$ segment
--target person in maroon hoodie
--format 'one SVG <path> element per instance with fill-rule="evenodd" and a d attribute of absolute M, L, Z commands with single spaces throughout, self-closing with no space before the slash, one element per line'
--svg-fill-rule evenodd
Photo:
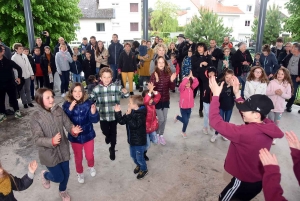
<path fill-rule="evenodd" d="M 213 94 L 210 106 L 209 117 L 210 124 L 217 132 L 222 133 L 224 137 L 231 141 L 226 158 L 224 167 L 227 172 L 233 176 L 232 180 L 224 189 L 219 196 L 219 200 L 225 201 L 234 200 L 251 200 L 262 190 L 263 166 L 259 158 L 259 150 L 265 148 L 269 150 L 272 144 L 273 138 L 282 138 L 284 134 L 275 124 L 274 122 L 266 118 L 267 114 L 274 108 L 272 101 L 265 95 L 261 95 L 259 94 L 253 95 L 244 102 L 239 93 L 239 83 L 238 78 L 234 76 L 231 81 L 236 100 L 239 104 L 235 104 L 242 114 L 243 119 L 246 124 L 240 125 L 236 125 L 231 123 L 225 122 L 219 113 L 219 96 L 223 88 L 224 82 L 219 86 L 216 81 L 214 76 L 209 79 L 209 85 Z"/>
<path fill-rule="evenodd" d="M 260 150 L 260 152 L 259 156 L 262 163 L 264 167 L 264 171 L 263 180 L 262 180 L 264 196 L 266 201 L 285 201 L 288 199 L 286 199 L 282 196 L 283 192 L 283 190 L 281 186 L 280 185 L 280 176 L 281 178 L 278 162 L 276 156 L 271 154 L 266 148 Z M 297 137 L 293 131 L 290 132 L 286 132 L 286 137 L 288 141 L 289 146 L 291 150 L 291 154 L 294 166 L 293 168 L 294 172 L 300 186 L 300 142 Z"/>

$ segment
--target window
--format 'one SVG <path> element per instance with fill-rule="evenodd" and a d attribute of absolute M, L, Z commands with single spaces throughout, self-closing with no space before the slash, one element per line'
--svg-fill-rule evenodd
<path fill-rule="evenodd" d="M 245 21 L 245 26 L 250 26 L 250 21 L 248 20 Z"/>
<path fill-rule="evenodd" d="M 119 6 L 119 3 L 118 2 L 114 2 L 113 1 L 112 6 Z"/>
<path fill-rule="evenodd" d="M 252 10 L 252 5 L 247 5 L 247 10 L 246 8 L 247 12 L 251 12 Z"/>
<path fill-rule="evenodd" d="M 138 3 L 130 3 L 130 12 L 138 12 Z"/>
<path fill-rule="evenodd" d="M 105 23 L 96 23 L 96 31 L 99 32 L 105 32 Z"/>
<path fill-rule="evenodd" d="M 138 31 L 139 30 L 138 25 L 138 23 L 130 23 L 130 31 Z"/>

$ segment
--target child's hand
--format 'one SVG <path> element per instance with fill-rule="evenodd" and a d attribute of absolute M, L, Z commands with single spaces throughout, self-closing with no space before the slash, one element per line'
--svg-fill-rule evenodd
<path fill-rule="evenodd" d="M 281 89 L 277 89 L 275 92 L 275 94 L 281 96 L 283 92 L 282 91 Z"/>
<path fill-rule="evenodd" d="M 262 148 L 259 152 L 259 157 L 263 165 L 263 166 L 270 165 L 278 165 L 278 162 L 276 157 L 274 153 L 273 156 L 265 147 L 263 150 Z"/>
<path fill-rule="evenodd" d="M 38 166 L 37 162 L 36 161 L 36 160 L 32 161 L 31 161 L 28 166 L 28 169 L 30 173 L 34 174 Z"/>
<path fill-rule="evenodd" d="M 153 101 L 153 99 L 150 99 L 149 104 L 150 105 L 152 105 Z"/>
<path fill-rule="evenodd" d="M 209 87 L 210 87 L 212 92 L 214 96 L 219 96 L 222 90 L 224 83 L 223 81 L 220 86 L 218 85 L 216 81 L 215 76 L 211 76 L 209 79 Z"/>
<path fill-rule="evenodd" d="M 96 108 L 95 104 L 92 104 L 91 107 L 91 113 L 94 114 L 96 113 Z"/>
<path fill-rule="evenodd" d="M 230 85 L 233 87 L 233 91 L 237 99 L 238 97 L 239 99 L 240 94 L 239 96 L 240 84 L 238 78 L 235 76 L 234 75 L 230 81 Z"/>
<path fill-rule="evenodd" d="M 114 111 L 117 112 L 121 111 L 121 109 L 120 105 L 116 104 L 114 108 Z"/>
<path fill-rule="evenodd" d="M 69 109 L 71 111 L 72 111 L 77 103 L 77 101 L 75 100 L 70 104 Z"/>
<path fill-rule="evenodd" d="M 159 82 L 159 78 L 157 72 L 154 73 L 156 80 L 156 82 Z"/>
<path fill-rule="evenodd" d="M 149 93 L 152 93 L 155 87 L 153 83 L 151 82 L 149 82 L 147 86 L 147 87 L 149 91 Z"/>
<path fill-rule="evenodd" d="M 126 88 L 122 88 L 121 92 L 122 90 L 122 94 L 123 92 L 124 94 L 128 93 L 127 89 Z"/>
<path fill-rule="evenodd" d="M 193 75 L 192 70 L 190 70 L 189 77 L 193 79 L 194 78 Z"/>
<path fill-rule="evenodd" d="M 79 133 L 81 133 L 83 131 L 81 127 L 77 125 L 78 126 L 74 126 L 73 124 L 72 130 L 71 130 L 73 134 L 77 137 Z"/>
<path fill-rule="evenodd" d="M 128 108 L 126 113 L 127 115 L 131 114 L 131 110 L 132 112 L 131 108 Z"/>
<path fill-rule="evenodd" d="M 170 78 L 170 81 L 173 82 L 174 82 L 174 81 L 176 78 L 176 73 L 173 73 Z"/>
<path fill-rule="evenodd" d="M 53 144 L 56 145 L 60 144 L 61 139 L 61 135 L 60 132 L 56 134 L 52 139 Z"/>
<path fill-rule="evenodd" d="M 294 148 L 300 150 L 300 143 L 297 137 L 293 131 L 288 132 L 287 130 L 285 133 L 286 134 L 286 138 L 288 142 L 290 148 Z"/>

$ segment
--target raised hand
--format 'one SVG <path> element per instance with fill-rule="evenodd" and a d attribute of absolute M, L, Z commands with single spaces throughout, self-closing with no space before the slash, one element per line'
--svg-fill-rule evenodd
<path fill-rule="evenodd" d="M 82 132 L 82 128 L 79 126 L 78 125 L 76 126 L 73 125 L 72 129 L 72 133 L 76 136 L 78 136 L 78 134 Z"/>
<path fill-rule="evenodd" d="M 207 66 L 208 64 L 208 63 L 204 61 L 203 63 L 202 61 L 202 65 Z"/>
<path fill-rule="evenodd" d="M 72 111 L 77 103 L 77 101 L 75 100 L 73 101 L 72 102 L 69 107 L 69 110 Z"/>
<path fill-rule="evenodd" d="M 52 139 L 53 144 L 56 145 L 60 144 L 61 139 L 61 135 L 60 132 L 56 134 Z"/>
<path fill-rule="evenodd" d="M 92 104 L 91 107 L 91 113 L 94 114 L 96 113 L 96 108 L 95 104 Z"/>
<path fill-rule="evenodd" d="M 151 82 L 149 82 L 147 86 L 148 89 L 151 94 L 153 92 L 155 87 L 153 83 Z"/>
<path fill-rule="evenodd" d="M 173 73 L 170 78 L 170 81 L 173 82 L 176 78 L 176 73 Z"/>
<path fill-rule="evenodd" d="M 193 75 L 192 70 L 190 70 L 189 77 L 193 79 L 194 78 Z"/>
<path fill-rule="evenodd" d="M 132 109 L 129 107 L 128 108 L 126 112 L 127 115 L 131 114 Z"/>
<path fill-rule="evenodd" d="M 259 153 L 259 157 L 263 165 L 263 166 L 270 165 L 278 165 L 278 163 L 277 159 L 275 155 L 270 153 L 266 148 L 264 148 L 260 150 Z"/>
<path fill-rule="evenodd" d="M 224 82 L 222 82 L 220 86 L 218 85 L 216 81 L 215 76 L 211 76 L 209 79 L 209 87 L 210 87 L 212 92 L 214 96 L 219 96 L 223 88 Z"/>
<path fill-rule="evenodd" d="M 114 108 L 114 111 L 117 112 L 121 111 L 121 109 L 120 105 L 116 104 Z"/>
<path fill-rule="evenodd" d="M 236 97 L 236 99 L 240 97 L 240 93 L 239 92 L 240 88 L 240 84 L 238 78 L 235 76 L 234 75 L 230 81 L 230 85 L 233 87 L 233 91 Z"/>
<path fill-rule="evenodd" d="M 36 160 L 34 160 L 30 162 L 28 166 L 28 169 L 30 173 L 34 174 L 38 166 L 38 162 L 37 164 Z"/>
<path fill-rule="evenodd" d="M 298 138 L 294 132 L 292 131 L 288 132 L 290 131 L 286 131 L 285 134 L 286 134 L 286 138 L 288 142 L 290 148 L 294 148 L 300 150 L 300 143 Z"/>

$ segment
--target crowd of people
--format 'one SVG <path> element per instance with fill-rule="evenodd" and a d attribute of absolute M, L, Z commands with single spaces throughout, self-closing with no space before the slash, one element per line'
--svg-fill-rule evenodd
<path fill-rule="evenodd" d="M 66 190 L 69 177 L 70 144 L 74 153 L 76 170 L 79 183 L 85 183 L 82 163 L 84 150 L 90 175 L 95 178 L 97 168 L 94 167 L 94 140 L 96 134 L 92 125 L 99 122 L 106 143 L 111 145 L 108 150 L 110 160 L 116 160 L 115 148 L 117 143 L 117 124 L 126 125 L 130 155 L 137 167 L 132 171 L 137 175 L 137 179 L 143 179 L 148 173 L 147 156 L 151 143 L 165 145 L 167 144 L 164 134 L 170 105 L 171 93 L 179 93 L 179 105 L 180 115 L 174 116 L 174 123 L 179 121 L 183 124 L 181 132 L 183 138 L 188 138 L 187 131 L 192 109 L 195 104 L 195 97 L 200 94 L 199 115 L 203 120 L 202 133 L 207 134 L 214 132 L 210 140 L 213 144 L 220 134 L 224 140 L 229 140 L 230 144 L 225 163 L 225 170 L 233 176 L 231 181 L 220 194 L 219 200 L 250 200 L 263 190 L 266 200 L 285 200 L 282 196 L 283 192 L 279 183 L 280 175 L 276 158 L 269 153 L 272 143 L 276 144 L 276 139 L 285 136 L 278 126 L 284 111 L 291 112 L 300 80 L 300 44 L 283 43 L 282 38 L 278 38 L 275 46 L 264 45 L 261 53 L 257 53 L 253 59 L 245 43 L 240 41 L 237 51 L 226 36 L 222 45 L 218 47 L 215 40 L 210 40 L 209 46 L 202 42 L 197 43 L 190 40 L 182 34 L 177 35 L 178 42 L 167 45 L 157 36 L 153 44 L 146 40 L 121 45 L 117 34 L 113 34 L 111 43 L 107 50 L 102 41 L 97 41 L 96 37 L 84 38 L 81 45 L 72 49 L 60 36 L 52 54 L 51 52 L 49 32 L 45 31 L 46 42 L 43 43 L 41 38 L 36 38 L 36 45 L 32 51 L 18 43 L 13 44 L 13 57 L 5 44 L 0 44 L 0 123 L 6 120 L 6 115 L 14 115 L 17 119 L 22 117 L 17 100 L 20 96 L 24 109 L 37 106 L 30 120 L 34 141 L 38 148 L 40 163 L 48 168 L 41 173 L 43 187 L 49 190 L 51 182 L 59 183 L 59 193 L 63 201 L 67 201 L 71 199 Z M 11 176 L 0 167 L 0 196 L 14 201 L 13 190 L 22 190 L 30 186 L 37 166 L 35 161 L 30 164 L 28 175 L 20 179 Z M 287 132 L 286 135 L 291 148 L 295 174 L 299 182 L 300 143 L 294 132 Z M 61 81 L 60 92 L 65 101 L 61 107 L 55 103 L 54 82 L 55 73 L 58 73 Z M 229 124 L 235 104 L 240 112 L 245 125 Z M 123 115 L 120 105 L 121 98 L 128 98 L 128 108 Z M 24 185 L 22 189 L 17 188 L 23 181 Z M 138 92 L 134 93 L 134 82 Z M 69 135 L 63 134 L 65 129 Z M 125 88 L 128 81 L 129 89 Z M 278 182 L 272 182 L 275 177 Z M 87 86 L 82 83 L 84 79 Z"/>

